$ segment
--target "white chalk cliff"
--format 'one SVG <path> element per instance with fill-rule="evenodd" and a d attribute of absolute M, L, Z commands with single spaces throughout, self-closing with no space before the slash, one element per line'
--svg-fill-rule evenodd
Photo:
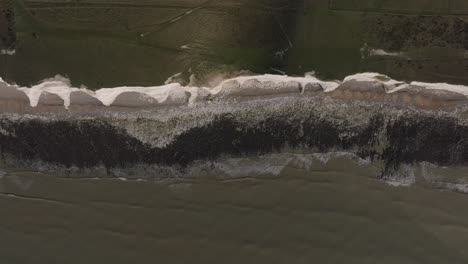
<path fill-rule="evenodd" d="M 107 108 L 115 110 L 124 109 L 138 110 L 165 107 L 176 107 L 201 102 L 209 102 L 213 100 L 224 101 L 232 101 L 259 100 L 273 97 L 296 96 L 327 96 L 338 99 L 347 100 L 359 100 L 400 104 L 409 104 L 419 107 L 434 108 L 449 107 L 467 103 L 468 93 L 468 87 L 459 85 L 415 82 L 407 83 L 391 79 L 387 76 L 376 73 L 361 73 L 346 77 L 343 81 L 322 81 L 312 76 L 294 77 L 279 75 L 267 75 L 243 76 L 225 80 L 213 88 L 183 86 L 177 83 L 151 87 L 127 87 L 103 88 L 94 92 L 84 88 L 72 87 L 69 80 L 60 76 L 48 79 L 32 87 L 21 87 L 9 84 L 0 78 L 0 111 L 5 112 L 52 111 L 90 108 L 88 109 Z"/>

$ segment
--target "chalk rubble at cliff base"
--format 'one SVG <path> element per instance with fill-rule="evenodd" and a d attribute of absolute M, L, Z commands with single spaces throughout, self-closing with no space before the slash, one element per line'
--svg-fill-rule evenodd
<path fill-rule="evenodd" d="M 224 101 L 241 101 L 258 100 L 277 97 L 329 97 L 349 101 L 366 101 L 378 103 L 386 103 L 398 105 L 410 105 L 418 108 L 433 109 L 444 109 L 467 104 L 468 100 L 468 87 L 458 85 L 425 83 L 419 82 L 406 83 L 394 80 L 387 76 L 376 73 L 362 73 L 346 77 L 343 81 L 322 81 L 312 76 L 300 77 L 295 77 L 276 75 L 243 76 L 225 80 L 213 88 L 184 86 L 175 83 L 152 87 L 126 87 L 104 88 L 94 92 L 83 88 L 72 87 L 69 80 L 60 76 L 45 80 L 39 84 L 29 88 L 11 85 L 0 79 L 0 108 L 2 112 L 29 113 L 46 112 L 87 111 L 107 110 L 116 111 L 132 111 L 156 109 L 163 107 L 174 107 L 187 105 L 198 102 Z"/>

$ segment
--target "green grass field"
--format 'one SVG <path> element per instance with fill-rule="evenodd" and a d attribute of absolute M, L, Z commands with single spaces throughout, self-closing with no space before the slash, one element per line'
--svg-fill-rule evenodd
<path fill-rule="evenodd" d="M 239 69 L 250 69 L 256 71 L 263 71 L 270 67 L 274 52 L 285 45 L 284 37 L 276 35 L 277 20 L 282 20 L 283 14 L 276 15 L 274 8 L 265 8 L 265 1 L 258 1 L 257 5 L 247 1 L 238 1 L 235 5 L 229 1 L 190 1 L 135 1 L 131 3 L 104 1 L 71 2 L 45 1 L 18 1 L 16 3 L 16 28 L 17 32 L 16 55 L 4 59 L 0 71 L 5 78 L 23 84 L 31 84 L 43 79 L 59 74 L 69 76 L 75 85 L 84 84 L 92 88 L 126 85 L 154 85 L 163 83 L 169 76 L 179 72 L 191 70 L 201 75 L 209 71 Z"/>
<path fill-rule="evenodd" d="M 387 12 L 391 12 L 409 14 L 450 14 L 452 10 L 452 0 L 419 0 L 415 1 L 397 0 L 387 1 L 389 0 L 330 0 L 330 7 L 335 10 L 345 10 L 366 11 Z"/>
<path fill-rule="evenodd" d="M 454 9 L 451 13 L 446 10 L 449 2 L 453 8 L 458 1 L 425 0 L 415 1 L 398 1 L 370 0 L 364 1 L 342 0 L 306 0 L 303 12 L 297 16 L 296 26 L 294 30 L 294 41 L 295 47 L 292 51 L 287 64 L 287 72 L 297 74 L 313 70 L 317 72 L 320 77 L 331 79 L 336 78 L 340 79 L 349 74 L 362 71 L 375 71 L 384 73 L 403 80 L 419 80 L 435 82 L 446 82 L 468 84 L 466 73 L 468 69 L 468 17 L 454 14 L 464 11 L 460 9 Z M 380 49 L 389 53 L 400 54 L 402 56 L 364 56 L 362 50 L 365 46 L 376 50 Z M 429 15 L 430 13 L 447 15 Z"/>
<path fill-rule="evenodd" d="M 201 76 L 212 71 L 247 69 L 256 72 L 273 72 L 277 69 L 298 75 L 314 70 L 320 77 L 328 79 L 340 79 L 349 74 L 361 71 L 377 71 L 405 80 L 439 81 L 468 84 L 468 78 L 465 73 L 468 68 L 468 19 L 463 15 L 468 9 L 468 4 L 460 0 L 420 0 L 414 1 L 354 0 L 258 0 L 254 1 L 240 0 L 207 1 L 203 0 L 136 0 L 132 1 L 100 0 L 77 1 L 25 0 L 14 0 L 16 20 L 16 55 L 3 57 L 0 63 L 0 73 L 3 78 L 25 85 L 59 74 L 68 76 L 76 86 L 83 84 L 91 88 L 108 87 L 122 85 L 159 85 L 175 73 L 191 70 Z M 403 55 L 399 56 L 368 56 L 362 52 L 363 48 L 378 50 Z M 286 52 L 283 57 L 274 56 L 282 51 Z"/>

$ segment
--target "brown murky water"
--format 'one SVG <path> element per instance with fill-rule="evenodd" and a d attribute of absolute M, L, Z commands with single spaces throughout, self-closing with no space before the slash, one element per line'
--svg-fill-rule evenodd
<path fill-rule="evenodd" d="M 369 177 L 370 170 L 352 170 L 345 164 L 333 164 L 334 169 L 302 171 L 296 168 L 286 168 L 279 176 L 236 180 L 201 179 L 183 183 L 173 184 L 112 179 L 72 179 L 25 171 L 3 171 L 0 175 L 0 207 L 2 211 L 0 219 L 0 263 L 254 263 L 465 263 L 468 258 L 468 222 L 468 195 L 428 188 L 417 184 L 410 187 L 393 187 Z"/>

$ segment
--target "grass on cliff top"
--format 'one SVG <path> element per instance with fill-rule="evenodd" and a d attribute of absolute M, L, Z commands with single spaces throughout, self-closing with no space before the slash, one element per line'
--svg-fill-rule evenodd
<path fill-rule="evenodd" d="M 191 14 L 173 23 L 168 23 L 192 9 L 186 7 L 166 6 L 143 7 L 134 5 L 128 6 L 84 6 L 80 8 L 51 6 L 51 2 L 35 3 L 33 8 L 23 1 L 16 1 L 17 33 L 18 38 L 16 55 L 4 59 L 0 64 L 0 72 L 5 79 L 24 85 L 31 85 L 43 79 L 59 74 L 69 77 L 75 86 L 83 84 L 91 88 L 110 87 L 124 85 L 160 85 L 171 75 L 188 69 L 209 71 L 229 65 L 234 69 L 242 69 L 261 70 L 269 64 L 268 58 L 273 51 L 275 44 L 256 45 L 245 42 L 241 45 L 235 45 L 236 33 L 238 38 L 242 38 L 242 27 L 233 33 L 235 21 L 229 21 L 224 13 L 201 9 L 194 10 Z M 192 48 L 194 42 L 198 48 Z M 212 68 L 206 70 L 207 65 Z"/>

